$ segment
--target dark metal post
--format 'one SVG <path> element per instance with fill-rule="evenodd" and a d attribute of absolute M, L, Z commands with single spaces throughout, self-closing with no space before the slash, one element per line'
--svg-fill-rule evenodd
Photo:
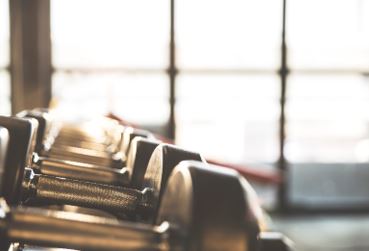
<path fill-rule="evenodd" d="M 170 0 L 170 55 L 169 53 L 170 59 L 168 73 L 169 73 L 170 95 L 170 115 L 168 123 L 168 134 L 169 138 L 174 139 L 175 139 L 175 128 L 176 130 L 175 121 L 175 114 L 176 92 L 176 80 L 177 70 L 176 66 L 175 35 L 175 0 Z"/>
<path fill-rule="evenodd" d="M 281 57 L 281 67 L 279 72 L 281 79 L 281 90 L 280 103 L 281 113 L 280 115 L 279 134 L 280 139 L 279 144 L 280 155 L 278 163 L 278 167 L 281 175 L 284 181 L 279 185 L 278 197 L 279 203 L 279 207 L 282 211 L 288 207 L 288 198 L 287 194 L 288 184 L 288 164 L 285 157 L 284 151 L 286 135 L 285 126 L 286 122 L 285 107 L 286 101 L 287 79 L 289 72 L 287 61 L 287 55 L 286 32 L 286 12 L 287 0 L 283 0 L 283 8 L 282 19 L 283 17 L 282 26 L 282 34 Z"/>
<path fill-rule="evenodd" d="M 10 14 L 11 65 L 10 65 L 12 88 L 12 114 L 27 108 L 40 107 L 47 107 L 51 96 L 51 56 L 50 21 L 50 0 L 31 0 L 27 1 L 19 0 L 9 0 Z"/>

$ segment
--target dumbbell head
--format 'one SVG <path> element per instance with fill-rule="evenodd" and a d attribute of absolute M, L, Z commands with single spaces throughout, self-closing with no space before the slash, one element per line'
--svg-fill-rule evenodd
<path fill-rule="evenodd" d="M 154 138 L 153 134 L 148 131 L 139 129 L 136 129 L 131 127 L 127 127 L 124 129 L 123 136 L 121 150 L 124 155 L 126 156 L 128 155 L 132 140 L 136 137 L 150 138 Z"/>
<path fill-rule="evenodd" d="M 2 182 L 0 190 L 2 198 L 3 196 L 10 205 L 15 204 L 20 198 L 20 186 L 21 188 L 25 167 L 30 161 L 32 154 L 32 142 L 31 140 L 35 138 L 34 136 L 36 128 L 36 124 L 34 120 L 29 120 L 0 116 L 0 125 L 8 130 L 9 138 L 8 150 L 5 159 L 5 164 L 2 171 Z"/>
<path fill-rule="evenodd" d="M 40 110 L 26 110 L 17 114 L 17 117 L 24 118 L 31 118 L 36 119 L 38 123 L 37 134 L 35 149 L 35 152 L 39 153 L 43 150 L 44 146 L 44 140 L 47 134 L 50 129 L 51 123 L 51 119 L 48 113 L 39 111 Z"/>
<path fill-rule="evenodd" d="M 154 219 L 157 215 L 157 210 L 159 205 L 161 201 L 162 193 L 167 185 L 167 181 L 174 168 L 182 161 L 189 160 L 195 160 L 205 162 L 204 158 L 198 153 L 185 150 L 176 146 L 168 144 L 160 144 L 154 151 L 151 156 L 143 179 L 142 188 L 147 188 L 151 189 L 152 193 L 152 200 L 154 211 L 150 220 Z"/>
<path fill-rule="evenodd" d="M 203 163 L 192 161 L 184 161 L 179 164 L 173 172 L 168 182 L 162 201 L 158 215 L 157 224 L 166 221 L 184 231 L 187 236 L 186 250 L 202 250 L 206 251 L 227 250 L 237 251 L 252 250 L 256 250 L 257 243 L 256 241 L 260 231 L 261 209 L 255 198 L 255 193 L 247 181 L 243 178 L 235 171 L 218 167 L 209 166 Z"/>
<path fill-rule="evenodd" d="M 157 221 L 157 226 L 139 225 L 125 223 L 117 224 L 110 223 L 104 224 L 96 220 L 92 220 L 88 222 L 77 221 L 65 218 L 65 214 L 60 214 L 41 211 L 26 211 L 25 208 L 16 209 L 7 214 L 7 218 L 0 220 L 0 231 L 2 243 L 9 242 L 22 242 L 26 244 L 87 250 L 172 250 L 195 251 L 212 251 L 229 250 L 236 251 L 257 251 L 257 239 L 260 231 L 258 213 L 260 207 L 251 198 L 254 193 L 245 180 L 234 171 L 207 167 L 197 162 L 183 162 L 175 168 L 171 176 L 164 194 Z M 15 227 L 17 231 L 12 231 Z"/>
<path fill-rule="evenodd" d="M 154 139 L 149 139 L 140 137 L 136 137 L 132 140 L 126 163 L 126 170 L 128 171 L 130 183 L 130 187 L 137 188 L 141 188 L 145 172 L 151 156 L 155 149 L 160 143 L 160 142 Z"/>

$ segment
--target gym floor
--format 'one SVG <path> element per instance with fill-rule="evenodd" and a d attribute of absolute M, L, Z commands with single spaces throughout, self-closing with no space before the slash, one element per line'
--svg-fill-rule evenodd
<path fill-rule="evenodd" d="M 276 215 L 272 216 L 273 222 L 275 229 L 279 230 L 285 234 L 295 242 L 295 251 L 358 251 L 369 250 L 369 240 L 368 236 L 369 228 L 369 216 L 364 214 L 360 215 L 350 215 L 346 214 L 342 215 L 331 215 L 324 214 L 320 215 L 278 216 Z"/>

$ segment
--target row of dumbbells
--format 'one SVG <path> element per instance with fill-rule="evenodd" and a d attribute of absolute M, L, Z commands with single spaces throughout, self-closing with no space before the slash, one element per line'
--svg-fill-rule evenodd
<path fill-rule="evenodd" d="M 58 123 L 48 111 L 41 109 L 23 112 L 14 117 L 0 117 L 0 198 L 2 196 L 0 214 L 0 250 L 16 249 L 33 246 L 65 248 L 83 250 L 210 250 L 289 250 L 288 244 L 283 236 L 277 233 L 264 232 L 263 212 L 257 202 L 256 195 L 247 181 L 234 171 L 208 165 L 201 154 L 160 142 L 149 132 L 122 126 L 114 120 L 106 119 L 84 125 L 70 125 Z M 74 213 L 66 209 L 74 205 Z"/>

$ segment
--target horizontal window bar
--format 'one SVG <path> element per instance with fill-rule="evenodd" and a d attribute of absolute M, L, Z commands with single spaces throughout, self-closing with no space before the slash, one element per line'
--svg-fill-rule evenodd
<path fill-rule="evenodd" d="M 53 72 L 60 72 L 73 74 L 74 73 L 90 74 L 91 73 L 125 73 L 129 74 L 146 73 L 163 73 L 169 71 L 166 69 L 147 69 L 141 68 L 137 69 L 121 68 L 88 68 L 72 67 L 70 68 L 53 68 Z M 278 74 L 280 70 L 264 69 L 207 69 L 204 68 L 200 69 L 178 69 L 177 73 L 194 74 Z M 290 73 L 317 74 L 354 74 L 369 75 L 369 70 L 357 69 L 290 69 Z M 0 70 L 10 70 L 10 66 L 5 68 L 0 68 Z"/>
<path fill-rule="evenodd" d="M 163 73 L 167 71 L 166 69 L 146 69 L 142 68 L 138 69 L 120 68 L 91 68 L 71 67 L 69 68 L 53 68 L 52 70 L 53 72 L 70 73 L 70 74 L 77 73 L 87 74 L 94 73 L 105 73 L 109 74 L 116 73 L 127 73 L 131 74 L 142 73 Z"/>
<path fill-rule="evenodd" d="M 304 68 L 306 69 L 290 69 L 290 73 L 294 73 L 313 74 L 355 74 L 368 75 L 369 77 L 369 69 L 310 69 Z"/>

